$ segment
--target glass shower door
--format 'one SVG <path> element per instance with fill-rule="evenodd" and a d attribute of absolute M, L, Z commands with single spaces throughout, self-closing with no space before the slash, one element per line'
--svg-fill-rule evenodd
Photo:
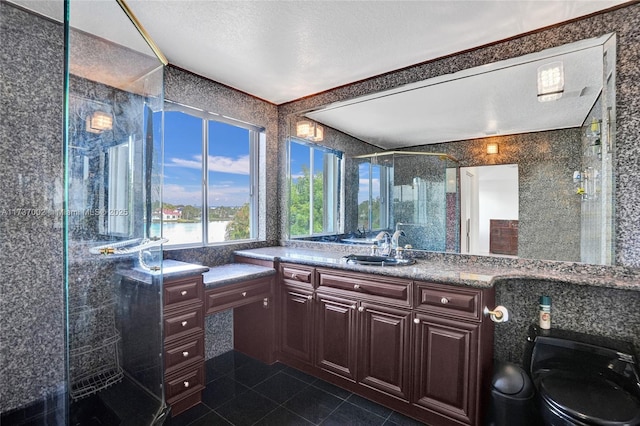
<path fill-rule="evenodd" d="M 160 209 L 162 149 L 161 124 L 157 119 L 163 104 L 163 65 L 117 2 L 92 2 L 68 0 L 65 19 L 67 64 L 66 84 L 65 181 L 65 232 L 68 372 L 70 403 L 70 424 L 154 424 L 162 422 L 164 410 L 161 319 L 162 313 L 161 227 L 155 224 L 154 208 Z"/>

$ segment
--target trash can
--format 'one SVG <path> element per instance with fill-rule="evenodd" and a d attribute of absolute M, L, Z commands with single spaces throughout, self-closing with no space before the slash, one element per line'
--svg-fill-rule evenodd
<path fill-rule="evenodd" d="M 491 396 L 490 405 L 487 422 L 488 426 L 511 426 L 515 425 L 524 426 L 534 426 L 539 424 L 535 400 L 535 389 L 531 380 L 526 372 L 520 367 L 511 363 L 505 363 L 497 366 L 492 379 Z"/>

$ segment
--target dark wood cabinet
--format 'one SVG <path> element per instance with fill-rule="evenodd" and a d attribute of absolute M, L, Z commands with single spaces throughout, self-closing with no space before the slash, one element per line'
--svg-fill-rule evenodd
<path fill-rule="evenodd" d="M 446 415 L 466 423 L 473 424 L 476 410 L 475 388 L 478 376 L 477 372 L 479 331 L 479 325 L 458 320 L 440 319 L 427 315 L 418 313 L 415 317 L 416 321 L 416 328 L 414 350 L 414 403 L 420 406 Z"/>
<path fill-rule="evenodd" d="M 165 396 L 167 403 L 171 406 L 173 415 L 178 414 L 197 404 L 201 401 L 201 392 L 204 387 L 204 331 L 203 284 L 201 272 L 192 276 L 175 279 L 165 279 L 163 285 L 164 298 L 163 321 L 164 338 Z"/>
<path fill-rule="evenodd" d="M 281 313 L 282 318 L 281 339 L 281 351 L 300 360 L 308 363 L 312 363 L 312 348 L 311 348 L 313 328 L 313 292 L 307 290 L 292 286 L 285 285 L 282 298 Z"/>
<path fill-rule="evenodd" d="M 317 298 L 316 321 L 316 366 L 340 375 L 352 381 L 356 381 L 356 357 L 358 332 L 357 325 L 357 301 L 318 293 Z"/>
<path fill-rule="evenodd" d="M 392 395 L 403 400 L 409 400 L 410 384 L 410 350 L 411 312 L 405 309 L 399 309 L 362 301 L 359 307 L 360 327 L 360 343 L 358 359 L 358 380 L 361 384 Z"/>

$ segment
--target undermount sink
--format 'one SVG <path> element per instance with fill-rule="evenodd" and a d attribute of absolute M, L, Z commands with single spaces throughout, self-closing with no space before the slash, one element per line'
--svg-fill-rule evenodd
<path fill-rule="evenodd" d="M 411 265 L 415 263 L 415 259 L 400 259 L 392 257 L 383 256 L 363 255 L 350 255 L 344 257 L 347 259 L 347 263 L 351 263 L 360 265 L 375 266 L 404 266 Z"/>

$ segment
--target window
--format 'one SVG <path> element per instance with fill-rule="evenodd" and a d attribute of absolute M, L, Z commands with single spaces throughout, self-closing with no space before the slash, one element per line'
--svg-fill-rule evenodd
<path fill-rule="evenodd" d="M 289 182 L 290 194 L 289 215 L 290 237 L 335 233 L 339 232 L 340 222 L 340 204 L 342 153 L 320 146 L 292 139 L 289 144 Z"/>
<path fill-rule="evenodd" d="M 161 211 L 157 211 L 154 217 L 163 217 L 163 236 L 169 239 L 168 245 L 203 245 L 233 241 L 256 239 L 258 234 L 257 160 L 260 141 L 264 141 L 264 131 L 258 128 L 210 113 L 167 102 L 164 113 L 164 184 Z"/>
<path fill-rule="evenodd" d="M 387 229 L 389 226 L 389 182 L 392 169 L 389 166 L 371 163 L 367 161 L 359 165 L 358 217 L 358 229 L 364 229 L 368 231 L 374 230 Z"/>

